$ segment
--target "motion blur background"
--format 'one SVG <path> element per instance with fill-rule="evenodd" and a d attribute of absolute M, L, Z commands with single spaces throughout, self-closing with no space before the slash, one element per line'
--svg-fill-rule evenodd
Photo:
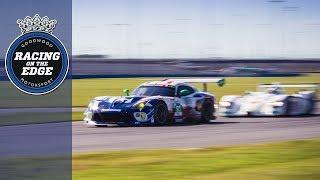
<path fill-rule="evenodd" d="M 316 0 L 308 0 L 304 1 L 296 0 L 211 0 L 116 0 L 102 0 L 84 1 L 80 0 L 73 3 L 73 75 L 138 75 L 154 75 L 173 74 L 186 75 L 190 74 L 211 75 L 222 75 L 217 72 L 224 71 L 223 75 L 228 72 L 235 71 L 234 66 L 245 68 L 262 68 L 268 71 L 288 72 L 316 72 L 320 69 L 318 61 L 320 54 L 320 14 L 318 10 L 320 2 Z"/>
<path fill-rule="evenodd" d="M 73 107 L 79 111 L 73 111 L 73 121 L 83 119 L 81 109 L 85 109 L 91 99 L 97 96 L 123 96 L 122 89 L 133 89 L 144 82 L 162 78 L 195 76 L 226 77 L 226 86 L 220 89 L 213 85 L 209 86 L 209 92 L 214 94 L 218 99 L 222 96 L 231 94 L 242 95 L 246 90 L 254 91 L 258 84 L 278 82 L 283 83 L 319 83 L 320 61 L 320 2 L 315 0 L 135 0 L 78 0 L 73 2 Z M 318 139 L 309 140 L 308 138 L 319 138 L 319 109 L 315 114 L 303 117 L 283 118 L 218 118 L 208 124 L 161 127 L 128 127 L 86 128 L 79 122 L 73 122 L 73 179 L 99 179 L 107 177 L 111 179 L 288 179 L 320 179 L 319 168 L 320 144 Z M 222 147 L 236 144 L 245 144 L 237 147 Z M 293 141 L 268 144 L 272 142 L 294 140 Z M 252 143 L 267 143 L 260 145 L 252 145 Z M 290 93 L 296 90 L 286 91 Z"/>
<path fill-rule="evenodd" d="M 226 77 L 226 86 L 220 89 L 210 84 L 209 91 L 216 95 L 217 99 L 224 95 L 233 94 L 242 94 L 247 90 L 255 90 L 256 85 L 263 83 L 320 83 L 320 1 L 315 0 L 90 0 L 58 1 L 15 0 L 1 2 L 0 56 L 0 179 L 71 179 L 71 152 L 73 152 L 72 175 L 74 179 L 174 179 L 240 179 L 319 179 L 320 175 L 319 111 L 312 116 L 288 118 L 220 118 L 208 124 L 165 127 L 88 128 L 82 124 L 83 112 L 91 99 L 97 96 L 121 96 L 123 88 L 133 89 L 143 82 L 162 78 L 195 76 L 204 77 Z M 36 14 L 58 20 L 54 33 L 67 46 L 72 64 L 72 88 L 70 78 L 54 92 L 45 96 L 34 97 L 20 92 L 9 81 L 5 72 L 3 60 L 10 43 L 21 33 L 15 20 Z M 256 145 L 246 145 L 246 143 L 267 143 L 282 140 L 297 140 L 283 143 Z M 229 148 L 220 145 L 245 144 Z M 171 148 L 156 150 L 145 150 L 152 148 Z M 307 138 L 318 138 L 313 141 Z"/>
<path fill-rule="evenodd" d="M 284 0 L 280 1 L 262 0 L 153 0 L 98 0 L 88 1 L 80 0 L 73 3 L 73 55 L 90 54 L 96 54 L 107 55 L 113 58 L 239 58 L 320 58 L 320 31 L 320 15 L 319 11 L 320 2 L 316 0 Z"/>

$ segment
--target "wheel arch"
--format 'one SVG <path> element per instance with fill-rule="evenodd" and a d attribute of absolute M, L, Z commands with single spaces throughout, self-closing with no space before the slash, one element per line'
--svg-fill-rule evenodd
<path fill-rule="evenodd" d="M 148 102 L 150 103 L 154 106 L 158 103 L 160 102 L 165 104 L 167 107 L 168 108 L 169 108 L 167 102 L 166 104 L 165 100 L 161 99 L 152 99 Z"/>

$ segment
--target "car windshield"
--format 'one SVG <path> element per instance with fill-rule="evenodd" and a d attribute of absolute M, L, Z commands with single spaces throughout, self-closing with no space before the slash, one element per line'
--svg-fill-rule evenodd
<path fill-rule="evenodd" d="M 175 89 L 172 87 L 153 86 L 152 86 L 141 86 L 139 87 L 133 91 L 131 95 L 140 96 L 163 96 L 174 97 L 175 95 Z"/>
<path fill-rule="evenodd" d="M 270 87 L 272 88 L 267 88 L 263 91 L 270 94 L 283 94 L 283 90 L 284 91 L 281 87 Z"/>

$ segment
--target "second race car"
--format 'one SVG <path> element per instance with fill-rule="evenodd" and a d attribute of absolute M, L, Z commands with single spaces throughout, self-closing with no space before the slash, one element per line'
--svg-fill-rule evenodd
<path fill-rule="evenodd" d="M 311 114 L 315 108 L 316 96 L 316 91 L 319 85 L 311 84 L 289 84 L 285 85 L 277 84 L 266 84 L 258 86 L 258 87 L 256 92 L 246 92 L 246 94 L 242 96 L 234 95 L 228 95 L 222 97 L 219 103 L 219 114 L 222 116 L 232 117 L 233 116 L 295 116 L 300 115 Z M 285 94 L 284 88 L 302 88 L 305 90 L 301 90 L 293 94 Z"/>
<path fill-rule="evenodd" d="M 160 81 L 147 82 L 141 85 L 137 88 L 129 95 L 128 90 L 124 91 L 128 94 L 123 97 L 105 96 L 97 97 L 92 100 L 84 114 L 85 116 L 84 120 L 87 125 L 103 126 L 111 124 L 125 125 L 142 125 L 146 124 L 165 125 L 177 122 L 185 122 L 189 121 L 194 122 L 207 122 L 215 118 L 215 96 L 207 92 L 207 83 L 216 83 L 220 86 L 224 86 L 225 80 L 223 79 L 210 78 L 202 79 L 195 79 L 167 79 Z M 203 83 L 204 90 L 200 91 L 188 83 Z"/>

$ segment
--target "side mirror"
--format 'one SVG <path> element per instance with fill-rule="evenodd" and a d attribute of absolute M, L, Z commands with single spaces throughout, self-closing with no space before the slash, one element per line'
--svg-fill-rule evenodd
<path fill-rule="evenodd" d="M 180 91 L 179 94 L 180 98 L 182 96 L 186 96 L 190 94 L 190 91 L 186 89 L 184 89 Z"/>
<path fill-rule="evenodd" d="M 225 83 L 225 79 L 222 79 L 217 82 L 217 83 L 219 87 L 220 87 L 224 86 L 226 82 Z"/>
<path fill-rule="evenodd" d="M 130 91 L 128 90 L 130 89 L 124 89 L 123 92 L 126 96 L 129 96 Z"/>

